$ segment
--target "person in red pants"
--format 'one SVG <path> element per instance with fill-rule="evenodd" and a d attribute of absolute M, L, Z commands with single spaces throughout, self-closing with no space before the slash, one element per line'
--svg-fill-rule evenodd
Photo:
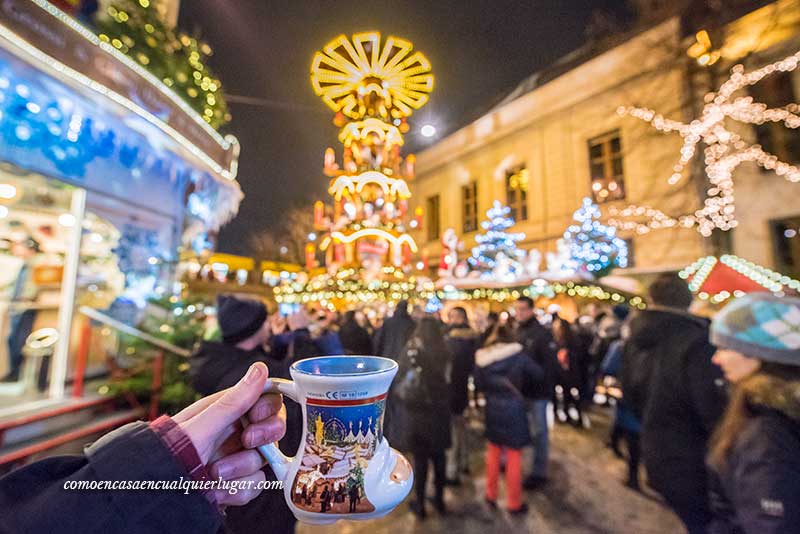
<path fill-rule="evenodd" d="M 488 441 L 486 463 L 486 501 L 492 508 L 497 506 L 500 467 L 502 454 L 506 456 L 505 469 L 508 512 L 515 515 L 527 513 L 528 507 L 522 500 L 522 480 L 521 449 L 532 443 L 526 413 L 526 401 L 521 391 L 531 391 L 541 384 L 544 376 L 543 369 L 525 353 L 521 344 L 514 341 L 514 332 L 507 325 L 495 325 L 482 348 L 476 352 L 476 368 L 475 372 L 476 386 L 486 397 L 485 421 L 486 437 Z"/>

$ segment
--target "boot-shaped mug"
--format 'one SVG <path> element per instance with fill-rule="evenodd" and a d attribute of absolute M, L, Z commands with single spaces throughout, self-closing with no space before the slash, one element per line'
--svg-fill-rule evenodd
<path fill-rule="evenodd" d="M 397 451 L 391 448 L 383 435 L 383 421 L 389 387 L 397 371 L 397 363 L 390 359 L 372 356 L 325 356 L 296 361 L 289 370 L 293 380 L 269 379 L 264 392 L 279 392 L 302 405 L 304 427 L 300 447 L 294 457 L 285 457 L 274 443 L 258 448 L 282 483 L 286 502 L 299 521 L 314 524 L 330 524 L 340 519 L 357 520 L 373 519 L 386 515 L 405 499 L 413 484 L 413 473 L 409 462 Z"/>

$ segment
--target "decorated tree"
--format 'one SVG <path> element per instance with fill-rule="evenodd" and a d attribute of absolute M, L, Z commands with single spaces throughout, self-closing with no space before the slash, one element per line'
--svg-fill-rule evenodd
<path fill-rule="evenodd" d="M 635 117 L 649 123 L 660 132 L 676 132 L 684 139 L 679 158 L 668 181 L 669 185 L 676 185 L 685 180 L 685 171 L 697 152 L 702 150 L 707 190 L 701 207 L 692 213 L 670 215 L 658 208 L 649 206 L 631 205 L 621 209 L 611 208 L 609 224 L 623 230 L 634 230 L 641 235 L 655 229 L 679 227 L 694 227 L 706 238 L 716 229 L 727 231 L 737 227 L 734 191 L 734 174 L 740 165 L 751 162 L 793 183 L 800 183 L 800 167 L 782 159 L 738 134 L 732 126 L 737 123 L 759 126 L 768 123 L 780 123 L 787 128 L 794 129 L 800 128 L 800 118 L 796 102 L 782 107 L 772 107 L 757 101 L 751 96 L 739 96 L 742 91 L 775 73 L 795 71 L 800 65 L 800 51 L 790 56 L 755 70 L 745 71 L 744 65 L 737 65 L 732 68 L 730 77 L 716 91 L 705 96 L 705 104 L 698 118 L 687 123 L 667 118 L 653 109 L 621 106 L 617 111 L 619 115 Z"/>
<path fill-rule="evenodd" d="M 622 239 L 616 236 L 616 228 L 604 225 L 599 221 L 601 214 L 599 208 L 588 198 L 584 198 L 582 205 L 573 215 L 574 223 L 564 232 L 564 240 L 568 244 L 571 257 L 576 263 L 578 268 L 597 278 L 605 276 L 611 272 L 615 267 L 626 267 L 628 256 L 627 243 Z"/>
<path fill-rule="evenodd" d="M 209 70 L 204 61 L 213 53 L 209 46 L 188 35 L 177 32 L 166 25 L 156 7 L 148 0 L 111 0 L 106 10 L 96 13 L 95 22 L 100 39 L 127 55 L 169 87 L 196 111 L 215 129 L 230 121 L 220 82 Z"/>
<path fill-rule="evenodd" d="M 522 271 L 520 260 L 522 253 L 517 247 L 517 243 L 524 238 L 524 234 L 506 232 L 514 223 L 514 219 L 509 215 L 511 210 L 508 206 L 503 206 L 499 201 L 495 201 L 492 207 L 486 213 L 487 219 L 480 224 L 484 232 L 476 236 L 477 246 L 473 247 L 471 256 L 468 260 L 472 267 L 481 272 L 481 277 L 490 278 L 496 275 L 502 278 L 507 278 L 520 275 Z"/>

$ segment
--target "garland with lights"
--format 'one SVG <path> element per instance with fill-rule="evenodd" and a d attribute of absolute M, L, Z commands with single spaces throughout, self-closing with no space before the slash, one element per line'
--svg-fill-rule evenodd
<path fill-rule="evenodd" d="M 205 121 L 215 128 L 219 128 L 230 120 L 220 81 L 213 74 L 204 63 L 213 52 L 209 46 L 185 34 L 179 34 L 167 27 L 150 0 L 112 0 L 105 12 L 98 12 L 95 21 L 99 38 L 129 56 L 168 86 L 202 116 Z"/>
<path fill-rule="evenodd" d="M 485 232 L 475 236 L 477 244 L 472 250 L 468 262 L 474 269 L 481 272 L 481 277 L 491 277 L 498 267 L 503 267 L 511 277 L 517 275 L 523 270 L 519 259 L 521 252 L 517 247 L 517 243 L 525 238 L 524 233 L 513 233 L 505 231 L 514 225 L 515 221 L 509 215 L 511 211 L 510 207 L 502 205 L 499 201 L 495 200 L 492 207 L 486 213 L 487 219 L 480 223 Z"/>
<path fill-rule="evenodd" d="M 590 275 L 596 278 L 600 278 L 607 275 L 616 267 L 627 268 L 628 256 L 627 242 L 616 236 L 616 227 L 602 225 L 599 221 L 601 213 L 597 205 L 588 198 L 584 198 L 581 207 L 574 213 L 573 218 L 576 223 L 568 227 L 564 234 L 564 239 L 569 247 L 571 257 Z"/>
<path fill-rule="evenodd" d="M 675 186 L 682 178 L 684 169 L 694 157 L 699 143 L 705 143 L 704 158 L 705 170 L 709 184 L 703 207 L 691 214 L 673 217 L 655 208 L 632 205 L 620 210 L 613 208 L 609 212 L 616 217 L 608 222 L 618 228 L 644 234 L 653 229 L 681 226 L 696 227 L 703 236 L 708 237 L 715 228 L 725 231 L 736 227 L 733 173 L 741 163 L 753 162 L 765 169 L 773 171 L 791 182 L 800 182 L 800 168 L 780 160 L 757 145 L 748 144 L 744 139 L 726 126 L 726 119 L 754 125 L 770 122 L 781 122 L 788 128 L 797 129 L 800 125 L 797 103 L 781 108 L 770 108 L 748 96 L 734 98 L 733 94 L 744 88 L 755 84 L 773 72 L 792 72 L 800 65 L 800 51 L 790 56 L 751 72 L 745 72 L 742 65 L 733 66 L 730 78 L 721 85 L 718 91 L 707 94 L 700 118 L 687 123 L 665 118 L 651 109 L 632 107 L 620 107 L 617 111 L 620 116 L 628 115 L 646 121 L 661 132 L 678 132 L 683 139 L 680 158 L 667 182 Z"/>

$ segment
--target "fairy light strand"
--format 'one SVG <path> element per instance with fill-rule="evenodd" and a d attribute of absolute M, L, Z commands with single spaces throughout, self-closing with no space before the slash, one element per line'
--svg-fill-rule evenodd
<path fill-rule="evenodd" d="M 701 142 L 705 145 L 704 163 L 709 185 L 704 205 L 693 213 L 673 218 L 657 208 L 632 205 L 622 209 L 611 208 L 609 223 L 618 228 L 644 234 L 654 229 L 680 226 L 688 228 L 695 227 L 705 237 L 709 237 L 714 229 L 729 230 L 736 227 L 733 172 L 743 163 L 752 162 L 794 183 L 800 182 L 800 168 L 782 161 L 756 144 L 750 144 L 726 126 L 726 119 L 757 126 L 768 122 L 780 122 L 792 130 L 800 127 L 797 103 L 781 108 L 771 108 L 754 100 L 751 96 L 733 97 L 735 92 L 757 83 L 767 76 L 776 72 L 790 72 L 796 70 L 800 61 L 800 51 L 781 60 L 747 73 L 741 64 L 732 68 L 730 77 L 720 87 L 718 91 L 707 94 L 700 118 L 687 123 L 665 118 L 652 109 L 629 106 L 617 108 L 618 115 L 635 117 L 649 123 L 660 132 L 678 132 L 683 139 L 680 157 L 667 183 L 674 185 L 681 181 L 686 167 L 695 155 Z"/>

